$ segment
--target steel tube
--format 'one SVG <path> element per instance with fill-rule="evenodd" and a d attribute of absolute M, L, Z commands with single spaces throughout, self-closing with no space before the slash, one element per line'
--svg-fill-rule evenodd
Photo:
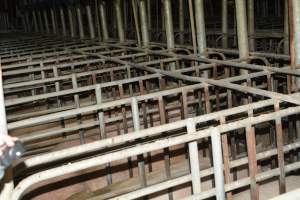
<path fill-rule="evenodd" d="M 56 34 L 57 32 L 57 27 L 56 29 L 57 26 L 55 14 L 54 8 L 51 8 L 50 12 L 51 14 L 52 29 L 53 34 Z"/>
<path fill-rule="evenodd" d="M 120 43 L 124 43 L 125 41 L 125 34 L 124 30 L 123 19 L 121 5 L 121 0 L 114 0 L 114 6 L 116 15 L 117 27 L 119 41 Z"/>
<path fill-rule="evenodd" d="M 34 30 L 35 32 L 39 32 L 37 19 L 36 12 L 34 9 L 32 12 L 32 16 L 33 20 Z"/>
<path fill-rule="evenodd" d="M 198 145 L 197 141 L 193 141 L 188 144 L 189 154 L 190 167 L 191 171 L 192 183 L 192 188 L 193 194 L 197 194 L 201 193 L 201 189 L 200 170 L 199 160 L 198 149 Z M 196 125 L 192 118 L 191 118 L 187 120 L 187 133 L 190 134 L 195 133 L 196 131 Z"/>
<path fill-rule="evenodd" d="M 163 5 L 165 21 L 166 34 L 167 44 L 168 49 L 173 50 L 171 49 L 175 48 L 174 30 L 173 29 L 173 21 L 171 5 L 171 1 L 169 0 L 163 0 Z"/>
<path fill-rule="evenodd" d="M 73 9 L 72 7 L 68 7 L 68 15 L 69 23 L 70 35 L 71 37 L 75 37 L 75 31 L 74 24 Z"/>
<path fill-rule="evenodd" d="M 198 52 L 198 55 L 199 53 L 200 57 L 205 58 L 206 56 L 206 34 L 205 27 L 204 8 L 204 4 L 203 0 L 195 0 L 195 17 L 197 33 Z M 208 71 L 204 71 L 202 75 L 202 77 L 208 78 L 209 77 L 209 73 Z"/>
<path fill-rule="evenodd" d="M 81 9 L 79 5 L 78 7 L 76 7 L 77 18 L 79 31 L 79 35 L 82 40 L 85 36 L 83 25 L 82 20 Z"/>
<path fill-rule="evenodd" d="M 46 32 L 47 33 L 49 34 L 50 32 L 49 23 L 48 18 L 48 14 L 46 8 L 43 12 L 45 26 Z"/>
<path fill-rule="evenodd" d="M 149 43 L 149 32 L 147 19 L 146 6 L 146 0 L 141 0 L 139 1 L 140 11 L 141 27 L 143 41 L 143 45 L 146 47 L 148 47 Z"/>
<path fill-rule="evenodd" d="M 284 54 L 289 54 L 290 47 L 288 46 L 290 46 L 289 41 L 289 10 L 288 1 L 284 1 Z"/>
<path fill-rule="evenodd" d="M 223 152 L 222 154 L 221 138 L 220 131 L 216 128 L 211 130 L 211 136 L 213 159 L 214 176 L 216 191 L 216 199 L 219 200 L 225 200 L 225 194 L 223 168 L 223 156 L 222 158 Z"/>
<path fill-rule="evenodd" d="M 255 51 L 255 41 L 254 37 L 255 31 L 255 19 L 254 12 L 255 14 L 254 5 L 254 0 L 247 0 L 247 7 L 248 23 L 249 39 L 249 50 L 251 51 Z"/>
<path fill-rule="evenodd" d="M 184 8 L 184 0 L 179 0 L 179 33 L 180 31 L 179 35 L 180 34 L 179 38 L 180 44 L 184 44 L 184 36 L 185 26 L 184 21 L 185 23 Z"/>
<path fill-rule="evenodd" d="M 203 0 L 195 0 L 195 16 L 196 22 L 197 36 L 198 50 L 198 54 L 200 54 L 200 57 L 206 57 L 206 34 L 205 29 L 204 10 L 204 4 Z M 206 75 L 205 77 L 207 77 Z"/>
<path fill-rule="evenodd" d="M 228 0 L 222 0 L 222 35 L 223 33 L 222 42 L 222 47 L 226 49 L 227 47 L 228 49 Z"/>
<path fill-rule="evenodd" d="M 134 96 L 131 100 L 131 104 L 132 114 L 133 123 L 134 131 L 136 132 L 140 131 L 140 124 L 139 113 L 138 102 L 136 98 Z M 138 156 L 138 169 L 140 178 L 141 186 L 144 187 L 147 185 L 146 174 L 145 167 L 144 158 L 143 154 L 139 155 Z"/>
<path fill-rule="evenodd" d="M 246 8 L 246 4 L 245 0 L 237 0 L 239 1 L 235 1 L 236 9 L 237 30 L 238 34 L 238 40 L 239 54 L 240 58 L 248 58 L 249 56 L 249 51 L 248 36 L 247 25 Z M 248 72 L 245 70 L 241 70 L 242 75 Z"/>
<path fill-rule="evenodd" d="M 135 0 L 131 0 L 131 2 L 133 13 L 135 28 L 137 40 L 137 43 L 140 48 L 141 45 L 141 41 L 140 30 L 140 26 L 138 14 L 137 1 Z"/>
<path fill-rule="evenodd" d="M 102 33 L 103 41 L 108 41 L 109 37 L 107 24 L 106 11 L 106 3 L 104 1 L 100 1 L 99 6 L 100 20 Z"/>
<path fill-rule="evenodd" d="M 8 134 L 7 121 L 6 117 L 6 113 L 4 99 L 3 84 L 2 75 L 1 58 L 0 61 L 0 134 L 1 136 L 0 137 L 6 137 Z M 0 199 L 11 199 L 11 197 L 14 186 L 12 171 L 12 169 L 10 166 L 9 168 L 5 170 L 4 180 L 3 184 L 1 188 L 0 195 Z"/>
<path fill-rule="evenodd" d="M 44 32 L 45 31 L 44 28 L 44 24 L 42 20 L 42 17 L 40 9 L 37 11 L 37 18 L 39 26 L 39 28 L 40 32 Z"/>
<path fill-rule="evenodd" d="M 90 5 L 87 5 L 86 7 L 86 11 L 88 19 L 88 23 L 89 27 L 90 38 L 93 39 L 95 38 L 95 35 L 94 24 L 91 11 Z"/>
<path fill-rule="evenodd" d="M 64 37 L 67 36 L 66 26 L 65 21 L 65 17 L 63 7 L 60 7 L 59 9 L 61 22 L 62 30 L 62 34 Z"/>
<path fill-rule="evenodd" d="M 293 6 L 292 5 L 293 13 L 293 28 L 294 34 L 294 43 L 290 45 L 293 45 L 295 53 L 295 58 L 294 64 L 295 62 L 295 67 L 298 68 L 300 64 L 300 34 L 299 36 L 300 30 L 300 1 L 294 0 L 292 0 Z M 300 88 L 300 80 L 298 77 L 296 80 L 297 87 Z"/>

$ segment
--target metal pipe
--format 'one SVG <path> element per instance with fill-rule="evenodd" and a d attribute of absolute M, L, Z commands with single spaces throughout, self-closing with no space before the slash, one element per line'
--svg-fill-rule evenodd
<path fill-rule="evenodd" d="M 288 0 L 285 0 L 284 3 L 284 54 L 285 54 L 289 55 L 289 51 L 290 49 L 289 44 L 290 46 L 289 41 L 289 11 Z"/>
<path fill-rule="evenodd" d="M 109 39 L 108 29 L 107 25 L 106 10 L 106 5 L 105 1 L 100 1 L 99 6 L 100 20 L 102 33 L 103 41 L 108 41 Z"/>
<path fill-rule="evenodd" d="M 213 128 L 211 131 L 211 136 L 213 159 L 214 177 L 215 181 L 216 193 L 216 199 L 219 200 L 225 200 L 225 191 L 224 184 L 223 165 L 223 156 L 222 158 L 223 152 L 222 154 L 221 136 L 220 132 L 217 128 Z"/>
<path fill-rule="evenodd" d="M 28 32 L 31 32 L 32 29 L 31 28 L 30 20 L 29 19 L 29 15 L 28 11 L 25 11 L 25 19 L 27 27 Z"/>
<path fill-rule="evenodd" d="M 95 5 L 93 9 L 95 13 L 95 18 L 96 30 L 99 41 L 102 41 L 101 30 L 100 20 L 99 17 L 100 19 L 99 13 L 99 9 L 98 0 L 94 0 Z"/>
<path fill-rule="evenodd" d="M 184 12 L 184 2 L 183 0 L 179 0 L 179 29 L 180 33 L 178 34 L 180 34 L 179 41 L 180 39 L 180 44 L 184 44 L 184 39 L 185 23 L 184 25 L 185 20 L 183 19 L 185 19 Z"/>
<path fill-rule="evenodd" d="M 223 33 L 222 42 L 222 47 L 224 48 L 228 48 L 228 0 L 222 0 L 222 35 Z"/>
<path fill-rule="evenodd" d="M 76 6 L 77 19 L 78 21 L 79 35 L 82 40 L 85 36 L 83 25 L 82 20 L 81 9 L 79 4 L 77 8 Z"/>
<path fill-rule="evenodd" d="M 193 141 L 188 144 L 189 154 L 190 167 L 191 171 L 192 183 L 192 188 L 193 194 L 197 194 L 201 193 L 201 189 L 200 170 L 199 160 L 198 149 L 198 145 L 197 141 Z M 196 125 L 193 119 L 191 118 L 187 120 L 187 132 L 188 134 L 192 134 L 196 132 Z"/>
<path fill-rule="evenodd" d="M 139 113 L 138 102 L 136 98 L 134 96 L 131 100 L 132 117 L 134 129 L 135 133 L 136 132 L 140 131 L 140 124 Z M 145 167 L 144 158 L 143 154 L 139 155 L 138 156 L 138 166 L 139 174 L 140 178 L 141 186 L 144 187 L 147 185 L 146 174 Z"/>
<path fill-rule="evenodd" d="M 249 47 L 250 51 L 255 51 L 255 41 L 254 37 L 255 31 L 255 17 L 254 12 L 255 14 L 254 5 L 254 0 L 247 0 L 248 4 L 247 6 L 248 10 L 247 9 L 248 17 L 248 23 L 249 39 Z"/>
<path fill-rule="evenodd" d="M 1 137 L 6 137 L 8 134 L 7 122 L 6 115 L 5 105 L 3 87 L 2 73 L 1 58 L 0 61 L 0 133 Z M 13 177 L 12 173 L 12 169 L 10 166 L 5 172 L 4 181 L 2 185 L 2 187 L 0 191 L 0 199 L 11 199 L 12 194 L 14 187 Z"/>
<path fill-rule="evenodd" d="M 238 40 L 239 54 L 240 58 L 245 59 L 247 59 L 249 56 L 248 36 L 247 27 L 246 7 L 246 3 L 245 0 L 237 0 L 239 1 L 235 1 L 236 9 L 237 30 L 238 34 Z M 247 70 L 240 70 L 241 73 L 244 74 L 248 73 Z"/>
<path fill-rule="evenodd" d="M 140 48 L 141 45 L 141 40 L 139 22 L 138 12 L 137 5 L 137 1 L 135 0 L 131 0 L 132 7 L 133 11 L 134 22 L 135 26 L 137 39 L 137 43 Z"/>
<path fill-rule="evenodd" d="M 152 26 L 152 19 L 151 12 L 152 14 L 151 4 L 151 0 L 147 0 L 147 12 L 148 26 L 148 30 L 151 34 Z"/>
<path fill-rule="evenodd" d="M 119 41 L 120 43 L 124 43 L 125 41 L 125 34 L 124 30 L 123 19 L 121 5 L 121 0 L 114 0 L 114 5 L 116 14 L 117 28 Z"/>
<path fill-rule="evenodd" d="M 52 27 L 53 34 L 56 34 L 57 32 L 57 30 L 56 25 L 57 25 L 56 21 L 54 8 L 51 8 L 50 13 L 51 11 L 51 15 Z"/>
<path fill-rule="evenodd" d="M 201 56 L 199 57 L 205 58 L 206 56 L 206 34 L 205 27 L 204 8 L 204 4 L 203 0 L 195 0 L 195 16 L 196 22 L 197 36 L 198 50 L 198 54 Z M 206 78 L 210 77 L 208 71 L 204 71 L 204 72 L 202 76 Z"/>
<path fill-rule="evenodd" d="M 86 9 L 88 20 L 89 30 L 90 34 L 90 38 L 93 39 L 95 38 L 95 36 L 94 24 L 91 11 L 90 5 L 88 5 L 87 4 Z"/>
<path fill-rule="evenodd" d="M 41 12 L 39 9 L 37 12 L 37 16 L 39 27 L 40 32 L 44 32 L 44 25 L 42 24 L 44 24 L 42 20 Z"/>
<path fill-rule="evenodd" d="M 70 33 L 71 37 L 75 37 L 75 30 L 74 26 L 73 13 L 73 9 L 70 5 L 70 7 L 68 7 L 68 15 L 69 23 Z"/>
<path fill-rule="evenodd" d="M 140 11 L 141 27 L 143 41 L 143 45 L 146 47 L 148 47 L 149 43 L 149 34 L 147 18 L 146 4 L 146 0 L 141 0 L 139 1 Z"/>
<path fill-rule="evenodd" d="M 33 9 L 32 14 L 34 26 L 34 31 L 37 32 L 39 31 L 38 26 L 36 14 L 36 11 L 34 10 Z"/>
<path fill-rule="evenodd" d="M 43 12 L 45 26 L 46 32 L 47 33 L 49 34 L 50 32 L 49 23 L 48 18 L 48 14 L 46 9 L 44 9 Z"/>
<path fill-rule="evenodd" d="M 292 5 L 293 12 L 292 10 L 293 16 L 293 30 L 294 40 L 292 44 L 291 44 L 294 48 L 295 55 L 294 56 L 294 63 L 296 68 L 298 68 L 300 65 L 300 34 L 299 36 L 300 30 L 300 1 L 296 0 L 292 0 L 293 6 Z M 298 78 L 296 78 L 296 84 L 299 89 L 300 87 L 300 79 Z"/>
<path fill-rule="evenodd" d="M 173 19 L 172 12 L 171 1 L 169 0 L 164 0 L 161 2 L 163 2 L 164 20 L 165 23 L 164 23 L 166 34 L 167 46 L 170 52 L 171 51 L 175 48 L 175 42 L 173 26 Z M 175 63 L 170 63 L 170 70 L 173 71 L 176 69 Z"/>
<path fill-rule="evenodd" d="M 65 21 L 65 17 L 63 7 L 60 7 L 59 9 L 61 22 L 62 30 L 62 34 L 64 37 L 67 36 L 66 28 Z"/>
<path fill-rule="evenodd" d="M 198 55 L 199 53 L 201 57 L 206 57 L 206 38 L 205 29 L 204 12 L 204 4 L 203 0 L 195 0 L 195 15 L 196 23 L 197 35 L 198 51 Z"/>
<path fill-rule="evenodd" d="M 194 54 L 197 54 L 197 47 L 195 26 L 194 14 L 193 1 L 191 0 L 188 1 L 189 5 L 189 10 L 190 24 L 191 28 L 192 40 L 193 50 Z"/>
<path fill-rule="evenodd" d="M 172 14 L 171 1 L 169 0 L 163 0 L 163 4 L 165 20 L 166 35 L 167 43 L 167 48 L 171 50 L 175 48 L 174 30 L 173 29 L 173 19 Z"/>

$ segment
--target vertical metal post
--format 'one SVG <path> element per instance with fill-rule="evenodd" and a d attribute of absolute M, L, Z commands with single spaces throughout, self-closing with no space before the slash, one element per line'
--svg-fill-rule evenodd
<path fill-rule="evenodd" d="M 228 0 L 222 0 L 222 47 L 224 48 L 228 48 Z"/>
<path fill-rule="evenodd" d="M 90 5 L 88 5 L 87 4 L 86 9 L 88 20 L 89 30 L 90 34 L 90 38 L 93 39 L 95 38 L 95 33 L 93 20 L 91 10 Z"/>
<path fill-rule="evenodd" d="M 197 36 L 198 50 L 198 54 L 200 54 L 200 57 L 206 57 L 206 34 L 205 27 L 204 8 L 204 4 L 203 0 L 195 0 L 195 12 L 196 26 Z M 202 76 L 208 78 L 209 74 L 208 71 L 204 71 Z"/>
<path fill-rule="evenodd" d="M 52 27 L 53 34 L 56 34 L 57 33 L 56 24 L 56 20 L 55 15 L 54 8 L 51 8 L 50 13 L 51 11 L 51 15 Z"/>
<path fill-rule="evenodd" d="M 254 8 L 254 0 L 248 0 L 248 7 L 247 5 L 248 11 L 248 21 L 249 41 L 249 45 L 250 51 L 255 51 L 255 40 L 254 36 L 255 32 L 255 20 L 254 22 L 255 18 L 254 13 L 255 13 Z"/>
<path fill-rule="evenodd" d="M 75 32 L 74 25 L 73 14 L 72 7 L 69 7 L 68 10 L 68 15 L 69 23 L 70 33 L 71 37 L 75 37 Z"/>
<path fill-rule="evenodd" d="M 141 46 L 141 39 L 140 32 L 139 23 L 140 25 L 139 20 L 138 13 L 137 4 L 136 0 L 131 0 L 132 7 L 133 11 L 134 21 L 135 25 L 136 33 L 137 38 L 138 46 Z"/>
<path fill-rule="evenodd" d="M 200 173 L 200 169 L 198 153 L 198 145 L 197 141 L 193 141 L 188 144 L 189 153 L 190 169 L 191 169 L 192 183 L 193 194 L 197 194 L 201 193 L 201 186 Z M 190 134 L 195 133 L 196 131 L 196 127 L 195 123 L 192 118 L 189 118 L 187 124 L 187 133 Z"/>
<path fill-rule="evenodd" d="M 151 0 L 147 0 L 147 11 L 148 25 L 148 30 L 151 34 L 152 25 L 152 21 L 151 16 L 152 18 L 151 13 Z"/>
<path fill-rule="evenodd" d="M 289 49 L 290 51 L 289 46 L 289 15 L 288 0 L 285 0 L 284 3 L 284 54 L 289 54 Z"/>
<path fill-rule="evenodd" d="M 98 116 L 100 132 L 100 137 L 101 139 L 105 139 L 106 137 L 105 129 L 105 125 L 104 112 L 100 112 L 102 111 L 98 112 Z M 95 89 L 96 99 L 97 104 L 99 104 L 99 106 L 102 102 L 102 92 L 101 85 L 98 84 Z M 106 167 L 107 173 L 107 181 L 108 185 L 112 184 L 112 179 L 111 166 L 109 162 Z"/>
<path fill-rule="evenodd" d="M 143 40 L 143 44 L 146 48 L 149 44 L 149 38 L 148 25 L 147 21 L 146 4 L 146 0 L 140 0 L 139 2 L 140 10 L 141 26 L 142 36 Z"/>
<path fill-rule="evenodd" d="M 294 49 L 295 55 L 292 57 L 295 67 L 298 68 L 300 64 L 300 34 L 299 36 L 300 30 L 300 1 L 298 0 L 292 0 L 292 6 L 293 12 L 292 10 L 293 18 L 293 30 L 294 40 L 292 44 L 290 44 Z M 300 78 L 296 78 L 296 84 L 299 89 L 300 87 Z"/>
<path fill-rule="evenodd" d="M 175 42 L 173 26 L 173 21 L 172 12 L 171 1 L 169 0 L 163 0 L 163 6 L 164 14 L 166 34 L 167 46 L 169 50 L 171 50 L 175 48 Z M 175 63 L 170 63 L 170 70 L 173 71 L 176 69 Z"/>
<path fill-rule="evenodd" d="M 96 29 L 97 35 L 99 39 L 100 42 L 102 40 L 100 24 L 99 17 L 99 9 L 98 0 L 93 1 L 95 2 L 94 13 L 95 11 L 95 19 Z"/>
<path fill-rule="evenodd" d="M 37 16 L 39 27 L 40 32 L 44 32 L 44 26 L 41 13 L 40 8 L 37 12 Z"/>
<path fill-rule="evenodd" d="M 237 0 L 239 1 L 235 1 L 236 9 L 237 30 L 238 36 L 238 37 L 239 57 L 242 59 L 247 59 L 249 56 L 248 34 L 247 29 L 246 4 L 245 0 Z M 241 74 L 246 74 L 248 73 L 247 70 L 240 70 Z"/>
<path fill-rule="evenodd" d="M 220 132 L 217 128 L 213 128 L 211 132 L 212 151 L 213 157 L 213 163 L 214 173 L 216 192 L 216 199 L 219 200 L 225 200 L 225 192 L 224 183 L 223 166 L 222 149 L 221 140 L 221 136 Z"/>
<path fill-rule="evenodd" d="M 82 40 L 85 36 L 84 33 L 84 32 L 82 20 L 81 9 L 79 4 L 77 8 L 76 6 L 77 19 L 78 21 L 79 35 Z"/>
<path fill-rule="evenodd" d="M 31 32 L 32 29 L 31 28 L 29 17 L 29 15 L 28 11 L 25 11 L 25 19 L 27 27 L 28 32 Z"/>
<path fill-rule="evenodd" d="M 63 9 L 63 7 L 60 7 L 59 9 L 61 21 L 62 29 L 62 34 L 63 36 L 67 36 L 66 28 L 65 21 L 65 17 Z"/>
<path fill-rule="evenodd" d="M 107 25 L 106 10 L 106 6 L 104 1 L 101 1 L 99 4 L 100 21 L 101 25 L 102 35 L 104 41 L 108 41 L 109 39 L 109 37 Z"/>
<path fill-rule="evenodd" d="M 24 32 L 28 32 L 26 22 L 26 21 L 24 16 L 25 15 L 20 13 L 22 25 Z M 0 28 L 1 26 L 1 18 L 0 20 Z M 0 15 L 1 17 L 1 13 Z"/>
<path fill-rule="evenodd" d="M 195 54 L 197 53 L 197 49 L 196 45 L 197 47 L 196 37 L 195 30 L 194 13 L 193 4 L 192 0 L 189 0 L 189 13 L 190 21 L 192 36 L 192 41 L 194 53 Z"/>
<path fill-rule="evenodd" d="M 173 27 L 173 20 L 172 16 L 171 1 L 169 0 L 163 0 L 164 7 L 165 21 L 166 34 L 167 40 L 167 45 L 169 49 L 173 49 L 175 46 L 174 32 Z"/>
<path fill-rule="evenodd" d="M 133 97 L 131 102 L 132 116 L 133 123 L 134 129 L 134 131 L 139 131 L 140 129 L 139 113 L 138 102 L 136 98 L 134 97 Z M 141 186 L 144 187 L 147 185 L 146 176 L 144 160 L 144 156 L 143 155 L 139 155 L 138 158 L 138 168 L 141 182 Z"/>
<path fill-rule="evenodd" d="M 46 33 L 48 33 L 49 35 L 50 31 L 48 18 L 48 14 L 46 8 L 43 12 L 44 21 L 45 25 Z"/>
<path fill-rule="evenodd" d="M 179 41 L 180 39 L 180 44 L 184 44 L 184 29 L 185 31 L 184 26 L 185 26 L 184 21 L 185 17 L 184 16 L 184 2 L 183 0 L 179 0 L 179 27 L 180 35 L 179 39 L 180 37 Z"/>
<path fill-rule="evenodd" d="M 254 127 L 250 126 L 247 126 L 246 129 L 246 139 L 247 147 L 248 159 L 249 167 L 250 185 L 250 189 L 251 199 L 253 200 L 257 200 L 259 199 L 258 192 L 258 186 L 256 182 L 257 167 L 256 150 L 256 146 L 255 131 Z"/>
<path fill-rule="evenodd" d="M 38 26 L 36 14 L 36 11 L 34 10 L 33 9 L 32 14 L 34 26 L 34 31 L 37 32 L 39 31 Z"/>
<path fill-rule="evenodd" d="M 290 13 L 289 17 L 290 23 L 290 49 L 291 61 L 291 65 L 293 69 L 298 68 L 300 64 L 300 43 L 299 45 L 300 39 L 299 33 L 300 31 L 300 2 L 296 0 L 289 0 L 289 4 L 291 4 L 288 8 Z M 295 88 L 297 91 L 300 87 L 300 78 L 298 77 L 297 76 L 295 83 L 296 82 Z M 296 127 L 299 127 L 300 122 L 298 118 L 296 121 Z M 300 131 L 297 131 L 297 135 L 299 139 L 300 136 Z M 300 160 L 300 154 L 298 151 L 298 160 Z"/>
<path fill-rule="evenodd" d="M 284 137 L 283 133 L 282 126 L 281 118 L 277 118 L 275 121 L 276 129 L 276 142 L 277 152 L 278 166 L 280 170 L 279 183 L 279 188 L 280 194 L 285 193 L 286 191 L 286 187 L 285 170 L 284 151 L 283 146 L 284 148 Z M 276 102 L 274 109 L 276 112 L 280 110 L 280 107 L 279 102 Z"/>
<path fill-rule="evenodd" d="M 224 179 L 226 184 L 230 183 L 231 181 L 230 163 L 228 139 L 228 137 L 226 133 L 223 133 L 221 137 L 222 143 L 223 156 L 224 166 Z M 223 116 L 221 116 L 220 119 L 220 125 L 226 124 L 226 118 Z M 228 192 L 227 194 L 226 192 L 226 199 L 228 200 L 232 200 L 232 192 Z M 231 151 L 232 157 L 233 160 L 234 158 L 233 151 L 232 153 Z"/>
<path fill-rule="evenodd" d="M 6 136 L 7 135 L 8 135 L 7 123 L 5 105 L 3 87 L 2 73 L 1 58 L 0 60 L 0 135 Z M 8 168 L 6 171 L 6 173 L 4 179 L 4 183 L 0 191 L 0 199 L 11 199 L 11 197 L 14 187 L 12 172 L 12 168 Z"/>
<path fill-rule="evenodd" d="M 126 42 L 125 41 L 125 34 L 124 30 L 123 19 L 121 5 L 121 0 L 114 0 L 114 5 L 116 13 L 117 27 L 118 35 L 120 43 Z"/>

